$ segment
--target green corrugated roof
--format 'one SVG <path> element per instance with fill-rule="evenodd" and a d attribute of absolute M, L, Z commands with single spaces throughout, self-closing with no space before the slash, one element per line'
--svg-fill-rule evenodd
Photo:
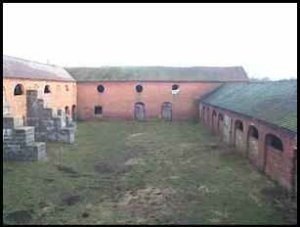
<path fill-rule="evenodd" d="M 297 132 L 297 80 L 284 80 L 283 81 L 261 82 L 235 83 L 225 84 L 210 95 L 202 100 L 202 102 L 216 106 L 239 113 L 282 127 L 294 132 Z"/>
<path fill-rule="evenodd" d="M 137 67 L 125 66 L 127 67 L 105 67 L 93 68 L 89 67 L 83 68 L 82 67 L 66 68 L 67 71 L 78 81 L 130 81 L 128 80 L 137 81 L 249 81 L 246 73 L 242 67 L 171 67 L 151 66 L 147 67 L 143 66 Z"/>

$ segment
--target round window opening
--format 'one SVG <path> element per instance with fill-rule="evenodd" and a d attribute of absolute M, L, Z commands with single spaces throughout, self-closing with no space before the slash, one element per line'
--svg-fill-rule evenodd
<path fill-rule="evenodd" d="M 98 85 L 97 90 L 99 91 L 97 92 L 103 93 L 105 89 L 103 85 Z"/>
<path fill-rule="evenodd" d="M 136 87 L 136 91 L 139 93 L 141 93 L 143 90 L 143 86 L 141 85 L 137 85 Z"/>
<path fill-rule="evenodd" d="M 179 89 L 179 85 L 175 84 L 172 85 L 172 90 L 178 90 Z"/>

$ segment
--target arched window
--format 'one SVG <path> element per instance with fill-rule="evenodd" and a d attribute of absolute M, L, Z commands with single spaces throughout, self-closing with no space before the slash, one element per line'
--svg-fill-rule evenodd
<path fill-rule="evenodd" d="M 259 134 L 257 128 L 253 126 L 251 126 L 250 125 L 249 130 L 248 134 L 249 132 L 249 137 L 251 137 L 257 139 L 259 138 Z"/>
<path fill-rule="evenodd" d="M 70 113 L 69 107 L 67 106 L 66 105 L 65 110 L 66 115 L 69 115 Z"/>
<path fill-rule="evenodd" d="M 179 89 L 179 85 L 175 84 L 172 85 L 172 90 L 178 90 Z"/>
<path fill-rule="evenodd" d="M 243 124 L 240 120 L 236 120 L 235 125 L 235 129 L 237 129 L 241 131 L 243 131 Z"/>
<path fill-rule="evenodd" d="M 101 84 L 97 86 L 97 90 L 99 93 L 103 93 L 105 89 L 103 85 L 102 86 Z"/>
<path fill-rule="evenodd" d="M 15 96 L 24 94 L 24 92 L 23 85 L 19 84 L 18 84 L 15 86 L 14 93 Z"/>
<path fill-rule="evenodd" d="M 68 85 L 65 85 L 65 90 L 68 91 L 69 91 L 69 89 Z"/>
<path fill-rule="evenodd" d="M 283 151 L 283 145 L 281 139 L 276 136 L 272 134 L 268 134 L 267 136 L 266 134 L 266 145 L 271 147 L 277 150 L 282 151 Z"/>
<path fill-rule="evenodd" d="M 141 85 L 136 85 L 136 87 L 135 88 L 138 93 L 141 93 L 143 90 L 143 86 Z"/>
<path fill-rule="evenodd" d="M 50 86 L 48 85 L 46 85 L 44 89 L 44 93 L 50 93 L 51 91 L 50 90 Z"/>

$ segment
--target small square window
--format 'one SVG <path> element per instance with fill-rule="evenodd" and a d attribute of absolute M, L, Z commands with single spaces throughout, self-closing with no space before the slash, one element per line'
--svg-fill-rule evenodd
<path fill-rule="evenodd" d="M 97 115 L 103 114 L 102 113 L 102 106 L 95 106 L 94 110 L 94 114 Z"/>

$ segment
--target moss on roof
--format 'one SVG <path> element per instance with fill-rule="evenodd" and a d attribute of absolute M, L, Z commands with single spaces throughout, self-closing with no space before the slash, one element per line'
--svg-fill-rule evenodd
<path fill-rule="evenodd" d="M 242 67 L 160 67 L 153 66 L 149 67 L 111 67 L 89 68 L 65 68 L 77 81 L 144 81 L 247 81 L 248 78 L 246 73 Z"/>
<path fill-rule="evenodd" d="M 202 100 L 202 102 L 216 106 L 239 113 L 282 127 L 294 132 L 297 132 L 297 80 L 291 80 L 289 81 L 256 82 L 232 84 L 223 84 L 220 88 L 210 95 Z"/>

